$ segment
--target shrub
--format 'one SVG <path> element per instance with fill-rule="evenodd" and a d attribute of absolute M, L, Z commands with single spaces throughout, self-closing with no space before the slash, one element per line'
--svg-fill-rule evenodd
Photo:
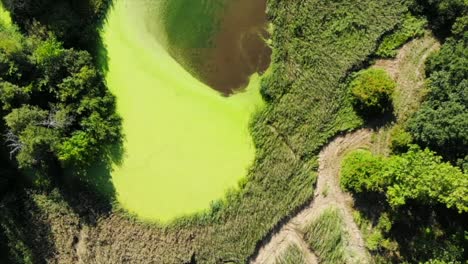
<path fill-rule="evenodd" d="M 357 193 L 369 191 L 382 191 L 385 184 L 384 182 L 378 183 L 380 180 L 384 180 L 380 176 L 380 171 L 383 166 L 383 161 L 379 158 L 375 156 L 370 152 L 366 150 L 357 150 L 347 155 L 343 162 L 340 182 L 343 189 Z"/>
<path fill-rule="evenodd" d="M 396 86 L 396 84 L 388 74 L 384 70 L 372 68 L 358 72 L 354 77 L 353 81 L 350 84 L 350 89 L 352 96 L 353 103 L 357 110 L 363 114 L 371 116 L 375 114 L 381 114 L 392 109 L 391 96 Z"/>
<path fill-rule="evenodd" d="M 380 192 L 385 194 L 387 198 L 387 202 L 394 208 L 400 207 L 406 204 L 408 200 L 416 201 L 421 204 L 433 205 L 436 204 L 443 204 L 448 208 L 452 208 L 456 209 L 460 212 L 468 212 L 468 174 L 464 173 L 457 167 L 455 167 L 448 163 L 443 162 L 441 157 L 428 149 L 422 150 L 413 144 L 408 152 L 401 155 L 397 155 L 387 158 L 372 155 L 369 151 L 358 151 L 350 153 L 344 160 L 341 179 L 341 185 L 346 189 L 356 193 L 367 192 Z"/>
<path fill-rule="evenodd" d="M 392 129 L 391 134 L 391 143 L 390 147 L 394 153 L 402 153 L 407 151 L 409 147 L 410 144 L 412 143 L 413 139 L 410 133 L 406 131 L 400 126 L 396 126 Z"/>

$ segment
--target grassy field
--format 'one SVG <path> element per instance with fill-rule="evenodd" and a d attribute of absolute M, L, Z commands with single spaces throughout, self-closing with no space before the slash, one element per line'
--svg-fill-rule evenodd
<path fill-rule="evenodd" d="M 200 82 L 179 65 L 146 29 L 142 15 L 144 11 L 132 1 L 117 1 L 109 15 L 103 31 L 103 39 L 109 58 L 107 78 L 108 86 L 117 98 L 118 113 L 123 117 L 124 147 L 125 151 L 123 163 L 116 166 L 112 174 L 118 200 L 126 209 L 144 219 L 165 221 L 208 208 L 211 201 L 221 198 L 227 189 L 236 187 L 236 183 L 247 174 L 247 169 L 253 162 L 255 151 L 248 127 L 252 114 L 263 105 L 259 90 L 259 76 L 253 76 L 246 92 L 238 93 L 230 97 L 224 97 Z"/>

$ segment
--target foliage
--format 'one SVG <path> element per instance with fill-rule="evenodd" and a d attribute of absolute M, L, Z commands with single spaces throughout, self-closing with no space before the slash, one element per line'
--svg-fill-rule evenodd
<path fill-rule="evenodd" d="M 87 52 L 63 48 L 61 43 L 51 34 L 46 34 L 45 37 L 36 35 L 26 36 L 21 35 L 15 26 L 0 28 L 0 34 L 8 34 L 17 45 L 0 45 L 0 104 L 2 108 L 7 131 L 5 135 L 12 156 L 16 156 L 19 166 L 25 168 L 45 169 L 54 163 L 54 159 L 60 160 L 63 165 L 87 165 L 97 156 L 103 145 L 114 144 L 120 140 L 120 119 L 114 112 L 114 98 L 106 89 L 102 81 L 101 75 L 93 64 L 91 56 Z"/>
<path fill-rule="evenodd" d="M 379 156 L 375 156 L 370 152 L 366 150 L 357 150 L 347 155 L 343 161 L 343 165 L 341 171 L 340 183 L 343 189 L 359 193 L 367 191 L 372 191 L 379 192 L 383 191 L 383 187 L 386 183 L 385 179 L 380 176 L 380 172 L 384 164 L 383 158 Z"/>
<path fill-rule="evenodd" d="M 278 258 L 275 263 L 278 264 L 306 264 L 305 259 L 301 250 L 298 246 L 294 245 L 290 245 L 285 251 L 282 256 Z"/>
<path fill-rule="evenodd" d="M 11 13 L 14 21 L 18 23 L 22 29 L 31 30 L 30 26 L 36 21 L 45 26 L 63 41 L 67 47 L 76 47 L 81 48 L 94 49 L 93 45 L 96 44 L 98 35 L 96 23 L 104 18 L 107 9 L 111 2 L 110 0 L 89 0 L 85 1 L 65 0 L 1 0 L 4 4 L 5 8 Z"/>
<path fill-rule="evenodd" d="M 396 85 L 390 76 L 382 69 L 371 68 L 371 69 L 364 70 L 357 73 L 350 84 L 350 93 L 351 91 L 354 106 L 363 114 L 372 116 L 372 115 L 386 112 L 392 109 L 391 97 Z"/>
<path fill-rule="evenodd" d="M 429 19 L 431 26 L 437 34 L 442 35 L 448 35 L 457 19 L 467 14 L 468 10 L 468 3 L 464 0 L 416 0 L 412 8 L 412 12 L 426 15 Z"/>
<path fill-rule="evenodd" d="M 193 217 L 180 219 L 168 227 L 148 226 L 115 214 L 98 220 L 90 213 L 97 226 L 88 233 L 88 252 L 82 261 L 90 263 L 104 259 L 108 262 L 121 262 L 123 258 L 131 257 L 133 262 L 146 262 L 150 257 L 152 262 L 165 263 L 190 262 L 193 257 L 199 263 L 245 262 L 254 251 L 258 242 L 272 230 L 278 222 L 311 199 L 317 166 L 317 155 L 321 147 L 337 133 L 353 129 L 362 124 L 362 120 L 356 116 L 348 99 L 347 87 L 341 83 L 355 69 L 372 54 L 378 41 L 384 33 L 394 28 L 407 10 L 407 2 L 386 0 L 382 1 L 364 0 L 357 6 L 356 1 L 344 0 L 336 2 L 312 0 L 304 1 L 287 1 L 269 0 L 268 5 L 268 14 L 274 29 L 271 42 L 274 50 L 271 68 L 263 79 L 262 93 L 268 104 L 265 110 L 256 116 L 252 124 L 252 131 L 257 150 L 257 159 L 249 172 L 248 181 L 241 191 L 231 193 L 208 212 Z M 61 100 L 68 102 L 84 101 L 88 105 L 95 105 L 93 97 L 82 97 L 88 87 L 75 94 L 76 89 L 66 89 L 72 85 L 80 86 L 81 82 L 65 81 L 62 75 L 48 78 L 61 84 L 60 93 L 53 93 L 53 102 L 62 106 Z M 79 116 L 74 116 L 73 127 L 78 129 L 67 132 L 68 143 L 62 142 L 57 146 L 67 149 L 78 144 L 82 147 L 80 134 L 74 134 L 75 130 L 88 132 L 87 122 L 79 122 Z M 72 42 L 61 36 L 68 30 L 55 29 L 55 23 L 45 23 L 44 21 L 59 21 L 55 12 L 49 19 L 44 14 L 39 21 L 50 26 L 60 40 L 64 40 L 67 48 Z M 68 109 L 70 113 L 91 116 L 93 107 L 83 108 L 80 104 Z M 31 96 L 36 105 L 49 113 L 51 109 L 47 101 L 38 96 Z M 34 94 L 37 86 L 28 87 L 29 82 L 24 82 L 11 91 L 31 89 Z M 26 21 L 35 16 L 23 15 L 16 9 L 14 17 L 18 20 Z M 14 101 L 27 100 L 22 97 L 13 97 L 11 109 L 19 108 Z M 79 156 L 80 148 L 66 151 L 72 157 Z M 73 75 L 88 75 L 77 66 Z M 56 248 L 66 248 L 66 243 L 55 240 Z M 81 53 L 64 48 L 64 55 Z M 42 93 L 47 94 L 49 90 L 47 85 L 41 85 Z M 65 249 L 56 256 L 70 254 Z M 81 56 L 76 57 L 67 63 L 79 61 Z M 62 226 L 60 230 L 76 229 Z M 75 27 L 70 33 L 76 32 L 81 27 Z M 82 210 L 95 212 L 93 208 Z M 122 231 L 116 236 L 116 228 Z M 31 67 L 33 73 L 40 75 Z M 95 125 L 97 132 L 101 128 Z M 99 120 L 97 115 L 92 120 Z M 120 245 L 125 245 L 124 252 Z M 101 117 L 109 117 L 103 113 Z"/>
<path fill-rule="evenodd" d="M 426 71 L 429 78 L 428 83 L 429 93 L 426 100 L 422 105 L 420 109 L 409 122 L 408 126 L 408 130 L 413 136 L 417 143 L 436 151 L 441 154 L 449 160 L 454 161 L 457 159 L 462 159 L 467 155 L 468 143 L 468 109 L 468 99 L 467 95 L 468 91 L 468 34 L 459 39 L 449 38 L 440 51 L 428 60 Z"/>
<path fill-rule="evenodd" d="M 395 57 L 397 54 L 397 49 L 410 40 L 422 36 L 424 33 L 424 29 L 427 25 L 427 21 L 423 18 L 416 17 L 410 14 L 408 14 L 401 24 L 397 26 L 397 28 L 388 35 L 384 37 L 377 50 L 375 54 L 381 57 L 388 58 Z"/>
<path fill-rule="evenodd" d="M 393 152 L 396 153 L 402 153 L 407 151 L 409 147 L 409 146 L 413 141 L 413 139 L 410 133 L 405 130 L 402 126 L 396 126 L 392 129 L 391 134 L 391 143 L 390 147 Z"/>
<path fill-rule="evenodd" d="M 464 233 L 464 221 L 468 208 L 468 174 L 462 173 L 460 169 L 442 161 L 441 157 L 428 150 L 421 150 L 418 146 L 410 145 L 410 149 L 405 153 L 388 157 L 374 156 L 368 151 L 360 150 L 349 154 L 345 159 L 343 165 L 341 183 L 344 188 L 354 193 L 361 210 L 356 216 L 356 221 L 361 228 L 366 242 L 366 246 L 384 262 L 389 261 L 400 263 L 407 261 L 411 263 L 434 259 L 454 263 L 465 258 L 463 249 Z"/>
<path fill-rule="evenodd" d="M 455 208 L 460 212 L 468 212 L 468 174 L 462 173 L 460 169 L 442 161 L 441 157 L 436 155 L 428 149 L 422 150 L 416 146 L 412 146 L 408 152 L 398 156 L 393 156 L 386 158 L 379 156 L 374 156 L 369 152 L 363 150 L 351 153 L 345 158 L 342 171 L 341 184 L 345 189 L 356 193 L 369 192 L 381 192 L 385 193 L 388 203 L 394 208 L 402 206 L 406 204 L 408 200 L 414 200 L 422 204 L 433 205 L 439 203 L 443 204 L 449 208 Z"/>
<path fill-rule="evenodd" d="M 306 230 L 305 239 L 309 244 L 314 253 L 319 257 L 321 263 L 346 263 L 347 257 L 345 248 L 347 241 L 347 235 L 343 228 L 344 223 L 343 222 L 342 216 L 336 207 L 327 209 L 304 230 Z"/>
<path fill-rule="evenodd" d="M 359 225 L 367 247 L 373 255 L 376 263 L 423 263 L 430 260 L 437 260 L 443 263 L 462 263 L 466 258 L 464 247 L 465 240 L 464 235 L 465 230 L 464 225 L 466 216 L 443 207 L 435 207 L 413 203 L 395 210 L 381 203 L 381 199 L 377 196 L 368 193 L 356 196 L 360 211 L 355 213 L 355 221 Z M 362 207 L 362 203 L 372 199 L 372 203 Z"/>

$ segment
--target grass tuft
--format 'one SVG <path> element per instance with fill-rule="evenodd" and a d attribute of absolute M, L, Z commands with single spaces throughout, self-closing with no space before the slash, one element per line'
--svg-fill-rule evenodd
<path fill-rule="evenodd" d="M 343 228 L 344 223 L 341 213 L 335 208 L 328 208 L 321 215 L 306 228 L 305 239 L 319 259 L 321 264 L 331 263 L 335 264 L 342 263 L 346 263 L 346 252 L 345 248 L 347 241 L 347 235 Z"/>
<path fill-rule="evenodd" d="M 276 261 L 275 264 L 305 264 L 305 258 L 302 252 L 298 246 L 296 245 L 290 245 L 285 251 Z"/>

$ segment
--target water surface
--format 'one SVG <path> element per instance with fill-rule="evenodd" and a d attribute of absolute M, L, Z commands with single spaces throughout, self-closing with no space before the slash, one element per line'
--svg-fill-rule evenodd
<path fill-rule="evenodd" d="M 198 212 L 208 208 L 211 202 L 223 197 L 227 189 L 235 188 L 240 178 L 245 177 L 255 157 L 255 150 L 249 128 L 252 115 L 262 107 L 263 103 L 259 90 L 260 77 L 256 74 L 246 77 L 247 87 L 242 91 L 227 97 L 209 86 L 193 73 L 195 68 L 189 68 L 179 62 L 186 57 L 176 57 L 168 44 L 175 41 L 179 42 L 175 49 L 182 50 L 201 49 L 214 56 L 219 50 L 210 44 L 211 40 L 223 39 L 221 30 L 224 26 L 216 21 L 234 21 L 230 19 L 221 19 L 217 16 L 201 16 L 201 21 L 193 14 L 216 14 L 226 6 L 220 5 L 210 9 L 210 5 L 221 1 L 151 0 L 116 0 L 102 32 L 102 39 L 108 55 L 108 70 L 106 78 L 108 86 L 117 97 L 117 110 L 123 119 L 124 147 L 125 153 L 122 164 L 113 166 L 112 177 L 119 203 L 126 209 L 144 219 L 168 221 L 177 217 Z M 165 11 L 168 6 L 189 2 L 194 9 L 185 8 L 188 14 L 173 16 Z M 177 33 L 186 30 L 187 21 L 200 22 L 195 31 L 191 30 L 185 36 L 165 34 L 170 22 Z M 252 70 L 251 60 L 245 59 L 245 68 Z M 177 17 L 186 18 L 179 26 Z M 206 27 L 203 23 L 213 23 Z"/>

